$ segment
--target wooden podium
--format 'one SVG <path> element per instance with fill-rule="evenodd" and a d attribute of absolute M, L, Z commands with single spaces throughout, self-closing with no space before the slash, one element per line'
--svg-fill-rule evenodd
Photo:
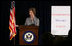
<path fill-rule="evenodd" d="M 20 25 L 19 28 L 19 44 L 22 45 L 38 45 L 38 28 L 40 27 L 36 26 L 28 26 Z M 35 36 L 35 38 L 33 42 L 31 43 L 26 43 L 28 42 L 24 41 L 23 36 L 25 33 L 26 32 L 29 31 L 33 32 L 33 33 Z"/>

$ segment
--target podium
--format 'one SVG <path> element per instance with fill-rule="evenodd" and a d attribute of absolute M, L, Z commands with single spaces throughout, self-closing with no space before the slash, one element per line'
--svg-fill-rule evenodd
<path fill-rule="evenodd" d="M 20 25 L 19 28 L 19 44 L 22 45 L 38 45 L 38 31 L 39 27 L 37 26 L 28 26 Z"/>

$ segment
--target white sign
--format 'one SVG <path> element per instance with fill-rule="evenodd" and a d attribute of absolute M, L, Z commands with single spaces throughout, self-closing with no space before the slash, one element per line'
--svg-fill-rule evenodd
<path fill-rule="evenodd" d="M 70 6 L 51 6 L 51 34 L 54 35 L 68 35 L 70 28 Z"/>

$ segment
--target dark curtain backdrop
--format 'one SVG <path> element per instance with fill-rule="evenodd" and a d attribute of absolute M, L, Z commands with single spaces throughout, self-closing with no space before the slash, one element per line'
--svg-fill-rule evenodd
<path fill-rule="evenodd" d="M 30 7 L 35 7 L 36 9 L 36 13 L 37 11 L 36 15 L 39 19 L 40 20 L 39 33 L 39 44 L 43 44 L 44 43 L 42 39 L 43 34 L 47 34 L 46 33 L 51 31 L 51 6 L 54 5 L 71 5 L 71 1 L 67 0 L 69 1 L 66 0 L 62 1 L 64 0 L 60 1 L 62 0 L 58 1 L 60 0 L 56 1 L 30 1 L 26 0 L 24 1 L 15 1 L 16 15 L 15 14 L 16 18 L 16 24 L 19 25 L 24 25 L 26 18 L 29 17 L 28 10 Z M 9 34 L 10 32 L 8 26 L 9 28 L 9 23 L 10 9 L 10 4 L 11 6 L 10 2 L 12 1 L 1 1 L 1 3 L 0 1 L 1 4 L 0 8 L 1 6 L 0 12 L 1 10 L 0 20 L 0 24 L 1 22 L 0 27 L 0 43 L 5 44 L 9 44 L 9 45 L 13 43 L 13 39 L 11 42 L 9 39 Z M 18 31 L 20 30 L 17 30 L 16 40 L 16 44 L 18 44 L 18 38 L 19 32 Z M 69 36 L 70 36 L 71 39 L 71 32 Z M 48 35 L 44 36 L 44 37 L 48 37 L 46 36 Z M 49 43 L 48 40 L 47 43 Z"/>

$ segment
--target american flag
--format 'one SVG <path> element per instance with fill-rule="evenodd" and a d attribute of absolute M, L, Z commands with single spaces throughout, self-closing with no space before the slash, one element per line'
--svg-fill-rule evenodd
<path fill-rule="evenodd" d="M 15 38 L 16 32 L 16 25 L 15 14 L 15 7 L 13 3 L 15 2 L 13 0 L 12 3 L 12 8 L 10 10 L 10 14 L 9 25 L 10 35 L 10 39 L 11 41 L 14 36 Z"/>

